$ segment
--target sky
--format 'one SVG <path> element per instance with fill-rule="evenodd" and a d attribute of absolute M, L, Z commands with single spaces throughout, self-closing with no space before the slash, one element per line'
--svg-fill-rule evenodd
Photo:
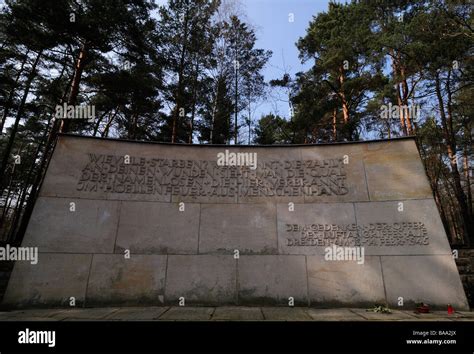
<path fill-rule="evenodd" d="M 260 49 L 271 50 L 273 54 L 263 71 L 265 81 L 281 78 L 286 71 L 293 77 L 298 72 L 307 70 L 311 63 L 304 65 L 300 61 L 295 43 L 304 35 L 313 16 L 328 9 L 329 0 L 227 0 L 239 2 L 245 19 L 255 30 L 257 39 L 255 47 Z M 254 123 L 263 115 L 270 113 L 277 114 L 288 119 L 290 116 L 287 93 L 281 89 L 272 89 L 266 97 L 252 107 L 252 119 Z M 155 0 L 156 5 L 165 5 L 169 0 Z M 0 0 L 0 6 L 4 4 L 4 0 Z"/>
<path fill-rule="evenodd" d="M 282 78 L 285 71 L 293 77 L 298 72 L 308 70 L 312 63 L 302 64 L 296 47 L 296 43 L 300 37 L 304 36 L 311 20 L 315 15 L 328 9 L 329 0 L 225 0 L 238 2 L 243 20 L 249 23 L 256 33 L 257 40 L 255 48 L 267 50 L 271 50 L 273 54 L 262 72 L 267 83 L 271 80 Z M 276 88 L 269 91 L 268 95 L 264 97 L 252 107 L 252 120 L 254 124 L 263 115 L 270 113 L 277 114 L 288 119 L 290 115 L 287 92 L 283 89 Z M 156 5 L 165 5 L 169 0 L 155 0 Z M 349 0 L 337 0 L 333 2 L 346 2 Z"/>
<path fill-rule="evenodd" d="M 266 82 L 272 79 L 281 78 L 286 71 L 293 77 L 298 72 L 307 70 L 312 63 L 302 64 L 298 56 L 299 52 L 295 45 L 299 38 L 304 36 L 312 18 L 320 12 L 327 10 L 329 1 L 325 0 L 241 0 L 249 22 L 255 27 L 257 38 L 256 48 L 271 50 L 273 54 L 263 72 Z M 262 114 L 272 113 L 289 118 L 289 106 L 287 102 L 287 95 L 284 90 L 272 90 L 269 95 L 255 110 L 253 120 L 259 119 Z"/>

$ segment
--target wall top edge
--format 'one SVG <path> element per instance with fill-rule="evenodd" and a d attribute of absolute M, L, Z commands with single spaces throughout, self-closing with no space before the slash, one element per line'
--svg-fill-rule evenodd
<path fill-rule="evenodd" d="M 368 144 L 386 142 L 393 142 L 407 140 L 415 141 L 416 136 L 399 137 L 388 139 L 380 139 L 360 141 L 352 141 L 329 143 L 305 144 L 285 144 L 263 145 L 238 145 L 216 144 L 193 144 L 181 143 L 159 142 L 124 139 L 112 138 L 107 138 L 64 133 L 57 133 L 60 140 L 72 138 L 89 139 L 99 141 L 110 141 L 126 143 L 147 144 L 170 146 L 174 146 L 199 148 L 208 147 L 231 148 L 267 148 L 271 147 L 282 148 L 304 147 L 327 146 L 349 145 L 356 144 Z"/>

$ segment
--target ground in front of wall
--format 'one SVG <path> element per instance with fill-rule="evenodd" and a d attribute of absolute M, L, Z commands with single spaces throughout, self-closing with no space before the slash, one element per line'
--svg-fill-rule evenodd
<path fill-rule="evenodd" d="M 258 321 L 474 321 L 474 312 L 460 311 L 450 314 L 445 311 L 433 311 L 427 314 L 420 314 L 407 310 L 392 310 L 391 314 L 373 312 L 358 308 L 343 308 L 321 309 L 302 307 L 234 307 L 230 306 L 218 307 L 131 307 L 97 308 L 53 309 L 37 309 L 6 311 L 0 312 L 0 321 L 122 321 Z"/>

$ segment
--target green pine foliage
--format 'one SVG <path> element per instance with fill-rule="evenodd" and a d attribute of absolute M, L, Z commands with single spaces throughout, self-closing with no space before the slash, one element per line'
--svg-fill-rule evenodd
<path fill-rule="evenodd" d="M 467 1 L 438 0 L 360 1 L 331 3 L 326 11 L 315 15 L 301 38 L 295 40 L 302 61 L 310 65 L 308 70 L 266 83 L 262 73 L 272 53 L 258 47 L 256 30 L 221 0 L 170 0 L 161 7 L 148 0 L 6 0 L 0 12 L 0 215 L 0 239 L 19 242 L 35 200 L 58 132 L 125 139 L 182 143 L 225 144 L 246 142 L 260 144 L 295 144 L 349 141 L 416 135 L 437 205 L 453 246 L 474 246 L 472 185 L 473 135 L 473 45 L 472 8 Z M 279 89 L 286 90 L 291 110 L 288 118 L 270 111 L 255 120 L 255 108 L 260 101 L 270 99 L 268 93 Z M 94 106 L 95 120 L 60 120 L 55 108 L 62 104 Z M 381 108 L 390 104 L 395 108 L 410 105 L 420 106 L 420 114 L 405 113 L 388 119 L 381 114 Z"/>

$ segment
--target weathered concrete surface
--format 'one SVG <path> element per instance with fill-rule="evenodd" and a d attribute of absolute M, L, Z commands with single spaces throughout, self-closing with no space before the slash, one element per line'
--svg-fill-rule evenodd
<path fill-rule="evenodd" d="M 457 271 L 452 255 L 431 255 L 429 256 L 385 256 L 381 257 L 382 264 L 387 294 L 387 302 L 394 307 L 398 302 L 398 297 L 403 297 L 405 305 L 409 306 L 415 303 L 422 302 L 445 309 L 447 304 L 451 304 L 455 309 L 464 310 L 469 308 L 466 299 L 459 276 L 453 276 Z"/>
<path fill-rule="evenodd" d="M 168 256 L 168 262 L 165 297 L 167 303 L 177 305 L 182 296 L 186 304 L 227 304 L 236 303 L 236 262 L 232 256 L 218 256 L 210 255 L 188 256 L 177 255 L 175 256 Z"/>
<path fill-rule="evenodd" d="M 311 305 L 316 306 L 347 306 L 351 304 L 359 306 L 368 306 L 375 303 L 384 303 L 385 298 L 382 271 L 379 257 L 366 257 L 363 265 L 353 261 L 327 261 L 321 256 L 307 256 L 309 294 Z"/>
<path fill-rule="evenodd" d="M 30 246 L 39 247 L 40 252 L 91 253 L 113 253 L 118 219 L 118 202 L 114 201 L 92 200 L 61 198 L 50 198 L 40 197 L 37 201 L 24 239 L 23 246 Z"/>
<path fill-rule="evenodd" d="M 69 305 L 71 296 L 75 298 L 76 306 L 84 305 L 88 277 L 92 256 L 88 254 L 40 254 L 38 264 L 35 265 L 28 262 L 16 262 L 8 287 L 3 300 L 3 305 L 18 307 L 45 306 L 65 306 Z"/>
<path fill-rule="evenodd" d="M 145 254 L 196 254 L 198 249 L 199 220 L 200 210 L 200 206 L 197 204 L 186 203 L 183 211 L 180 211 L 180 206 L 176 203 L 171 204 L 167 203 L 137 202 L 122 203 L 118 231 L 117 240 L 115 248 L 116 253 L 129 249 L 132 253 Z"/>
<path fill-rule="evenodd" d="M 388 303 L 403 311 L 419 300 L 444 308 L 449 302 L 459 310 L 467 309 L 467 303 L 451 253 L 414 140 L 410 138 L 387 141 L 322 145 L 256 147 L 252 146 L 202 146 L 141 143 L 60 135 L 22 245 L 39 247 L 39 264 L 17 261 L 4 301 L 5 306 L 65 306 L 73 296 L 79 306 L 147 305 L 152 307 L 178 304 L 194 305 L 271 305 L 288 306 L 290 296 L 296 305 L 324 307 L 333 306 L 355 306 L 372 307 L 377 303 Z M 358 247 L 364 250 L 364 265 L 350 260 L 326 260 L 327 247 Z M 255 166 L 222 166 L 218 164 L 218 153 L 244 153 L 246 158 L 256 155 Z M 398 299 L 401 295 L 407 307 L 398 308 Z M 167 310 L 160 317 L 173 316 Z M 326 318 L 338 318 L 328 312 Z M 119 317 L 120 312 L 106 314 Z M 73 202 L 76 211 L 69 211 Z M 347 317 L 360 316 L 351 312 Z M 122 313 L 132 319 L 135 315 Z"/>
<path fill-rule="evenodd" d="M 141 305 L 146 304 L 164 304 L 164 291 L 166 267 L 166 260 L 167 256 L 157 255 L 132 255 L 129 260 L 122 255 L 116 255 L 94 255 L 87 290 L 87 306 L 97 306 L 103 304 L 112 303 L 126 305 L 137 304 Z"/>
<path fill-rule="evenodd" d="M 265 256 L 241 256 L 238 262 L 239 290 L 239 303 L 246 304 L 279 305 L 288 305 L 290 297 L 293 298 L 294 305 L 307 305 L 308 301 L 307 296 L 307 288 L 306 265 L 305 256 L 285 255 L 276 256 L 272 254 Z"/>
<path fill-rule="evenodd" d="M 364 163 L 367 180 L 370 201 L 418 199 L 432 198 L 432 194 L 428 180 L 416 146 L 413 140 L 397 140 L 393 141 L 375 142 L 370 144 L 366 144 L 364 148 Z"/>
<path fill-rule="evenodd" d="M 199 253 L 234 254 L 234 250 L 238 250 L 240 254 L 277 254 L 276 219 L 276 209 L 274 205 L 258 204 L 242 204 L 238 205 L 222 204 L 215 205 L 202 205 L 201 216 L 201 222 L 199 242 Z"/>

